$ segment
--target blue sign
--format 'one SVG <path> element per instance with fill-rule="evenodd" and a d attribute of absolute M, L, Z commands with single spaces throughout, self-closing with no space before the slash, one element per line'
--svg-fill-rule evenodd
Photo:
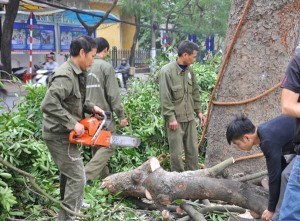
<path fill-rule="evenodd" d="M 33 34 L 32 39 L 33 45 L 33 50 L 40 51 L 40 50 L 51 51 L 55 51 L 55 30 L 53 25 L 33 25 Z M 15 22 L 12 36 L 12 40 L 11 44 L 12 46 L 12 50 L 29 50 L 30 48 L 30 25 L 29 25 L 25 23 L 19 23 Z"/>
<path fill-rule="evenodd" d="M 35 25 L 37 24 L 37 21 L 35 16 L 32 12 L 32 24 Z M 27 21 L 27 24 L 31 25 L 30 24 L 30 14 Z"/>
<path fill-rule="evenodd" d="M 214 52 L 214 35 L 210 35 L 212 36 L 208 36 L 206 39 L 206 44 L 205 42 L 206 47 L 206 51 Z"/>
<path fill-rule="evenodd" d="M 82 27 L 66 26 L 60 26 L 60 50 L 63 51 L 69 51 L 70 45 L 72 40 L 78 37 L 83 35 L 87 35 L 87 33 L 86 29 Z"/>

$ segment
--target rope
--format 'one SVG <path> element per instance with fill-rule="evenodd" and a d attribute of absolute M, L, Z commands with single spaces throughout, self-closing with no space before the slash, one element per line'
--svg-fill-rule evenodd
<path fill-rule="evenodd" d="M 249 155 L 236 158 L 235 160 L 234 158 L 235 162 L 236 162 L 244 160 L 258 158 L 264 156 L 263 153 L 257 153 L 255 154 Z"/>
<path fill-rule="evenodd" d="M 222 63 L 220 71 L 219 71 L 217 80 L 212 93 L 210 97 L 207 114 L 207 117 L 202 135 L 198 145 L 199 148 L 202 144 L 204 140 L 204 135 L 205 137 L 206 133 L 209 123 L 211 111 L 212 106 L 214 97 L 216 92 L 224 73 L 225 68 L 229 59 L 234 45 L 238 35 L 242 26 L 247 13 L 251 3 L 251 0 L 248 0 L 245 6 L 243 11 L 242 16 L 236 29 L 232 40 L 227 51 L 224 59 Z"/>
<path fill-rule="evenodd" d="M 279 83 L 278 83 L 271 88 L 267 90 L 259 95 L 258 95 L 255 97 L 240 101 L 232 102 L 225 102 L 217 101 L 213 101 L 213 104 L 223 106 L 235 105 L 239 105 L 249 103 L 257 100 L 270 93 L 279 87 L 280 87 L 281 83 L 280 81 Z"/>

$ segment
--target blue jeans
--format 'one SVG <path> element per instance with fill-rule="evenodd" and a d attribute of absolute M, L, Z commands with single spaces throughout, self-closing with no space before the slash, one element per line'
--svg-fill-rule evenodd
<path fill-rule="evenodd" d="M 279 220 L 282 221 L 295 221 L 300 220 L 300 168 L 300 155 L 297 155 L 295 160 L 294 163 L 288 182 L 285 192 L 280 212 L 280 216 Z"/>

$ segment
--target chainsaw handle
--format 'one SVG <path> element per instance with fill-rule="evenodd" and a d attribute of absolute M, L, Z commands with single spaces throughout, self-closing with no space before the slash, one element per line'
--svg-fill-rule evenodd
<path fill-rule="evenodd" d="M 75 142 L 75 140 L 77 136 L 75 131 L 73 129 L 70 133 L 69 138 L 70 143 L 71 142 Z"/>

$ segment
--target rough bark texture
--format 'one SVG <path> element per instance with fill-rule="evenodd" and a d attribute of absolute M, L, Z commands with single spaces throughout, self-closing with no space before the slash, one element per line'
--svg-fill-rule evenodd
<path fill-rule="evenodd" d="M 257 96 L 281 81 L 288 63 L 292 56 L 297 45 L 299 32 L 300 6 L 300 0 L 276 0 L 272 1 L 262 0 L 252 1 L 252 2 L 241 30 L 225 69 L 223 78 L 217 91 L 215 98 L 216 101 L 240 101 Z M 205 162 L 207 167 L 214 165 L 230 157 L 237 157 L 247 154 L 228 145 L 225 137 L 226 127 L 236 114 L 243 112 L 252 120 L 254 124 L 258 125 L 280 114 L 280 99 L 281 89 L 277 88 L 276 90 L 256 101 L 246 104 L 235 106 L 220 106 L 214 105 L 212 111 L 207 134 L 208 143 Z M 264 157 L 260 158 L 239 162 L 225 171 L 224 176 L 242 172 L 246 174 L 256 172 L 266 168 Z M 246 0 L 233 0 L 226 40 L 224 54 L 230 44 L 237 25 L 242 14 Z M 259 149 L 255 149 L 248 154 L 252 154 Z"/>
<path fill-rule="evenodd" d="M 134 15 L 136 27 L 135 32 L 132 43 L 130 51 L 129 62 L 130 66 L 133 67 L 134 65 L 135 52 L 138 40 L 138 37 L 140 33 L 140 16 L 138 15 Z"/>
<path fill-rule="evenodd" d="M 7 5 L 6 8 L 5 18 L 3 24 L 3 30 L 6 30 L 2 33 L 1 42 L 1 61 L 3 65 L 3 70 L 7 72 L 7 73 L 11 73 L 11 43 L 13 30 L 13 26 L 17 13 L 19 5 L 19 0 L 10 0 Z M 3 78 L 8 78 L 10 77 L 6 75 L 2 75 Z"/>
<path fill-rule="evenodd" d="M 146 197 L 153 200 L 156 205 L 161 211 L 167 209 L 167 205 L 172 203 L 175 199 L 206 199 L 219 200 L 245 208 L 248 208 L 261 214 L 266 207 L 268 200 L 268 192 L 260 187 L 249 184 L 239 182 L 226 179 L 219 179 L 208 177 L 206 177 L 208 173 L 201 170 L 193 171 L 188 171 L 180 173 L 176 172 L 170 172 L 164 171 L 159 165 L 157 158 L 152 158 L 136 169 L 132 171 L 114 174 L 104 179 L 101 188 L 107 188 L 111 193 L 122 192 L 125 196 L 142 197 Z"/>

